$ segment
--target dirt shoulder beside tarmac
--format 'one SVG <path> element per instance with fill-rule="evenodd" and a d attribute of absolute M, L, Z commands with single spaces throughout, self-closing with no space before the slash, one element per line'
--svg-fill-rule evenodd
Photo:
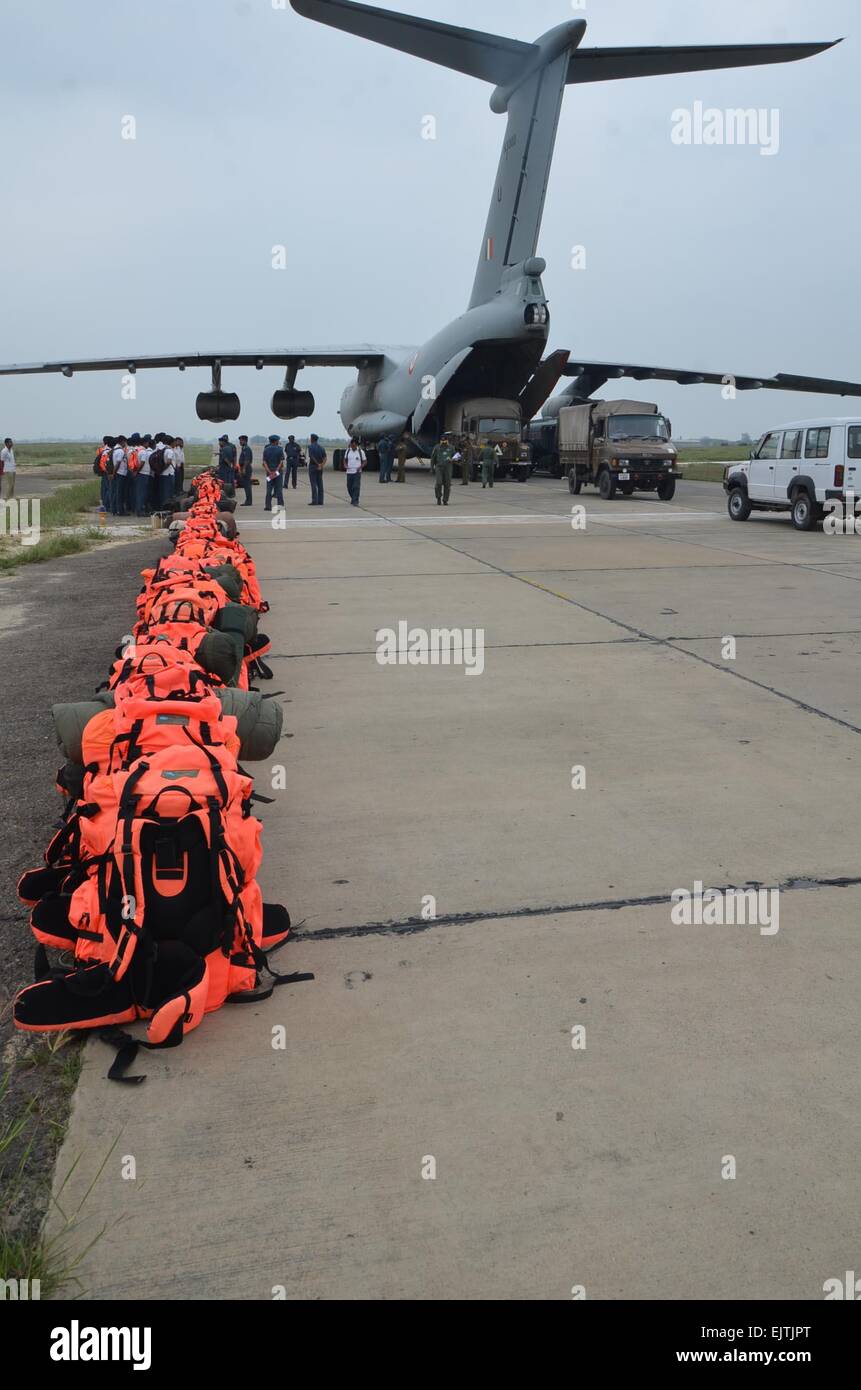
<path fill-rule="evenodd" d="M 0 581 L 0 691 L 2 695 L 2 739 L 0 743 L 0 937 L 4 946 L 0 956 L 0 1277 L 41 1278 L 43 1298 L 56 1280 L 68 1274 L 57 1251 L 46 1251 L 38 1239 L 56 1153 L 64 1134 L 79 1067 L 79 1045 L 73 1042 L 57 1048 L 43 1038 L 29 1038 L 15 1031 L 10 1018 L 13 992 L 32 979 L 34 945 L 28 924 L 28 910 L 17 900 L 16 885 L 21 873 L 39 863 L 62 806 L 53 784 L 62 759 L 56 744 L 50 711 L 53 703 L 87 697 L 105 677 L 117 645 L 132 622 L 140 570 L 158 555 L 163 543 L 156 535 L 136 543 L 116 544 L 94 552 L 31 566 Z"/>

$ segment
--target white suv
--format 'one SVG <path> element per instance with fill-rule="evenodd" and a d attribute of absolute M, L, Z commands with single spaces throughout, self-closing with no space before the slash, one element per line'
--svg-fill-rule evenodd
<path fill-rule="evenodd" d="M 789 513 L 796 529 L 807 531 L 815 528 L 822 520 L 824 504 L 831 499 L 844 500 L 847 493 L 856 493 L 856 480 L 861 486 L 861 416 L 795 422 L 766 433 L 753 451 L 749 463 L 728 466 L 723 486 L 728 495 L 729 516 L 735 521 L 746 521 L 753 511 L 780 511 Z"/>

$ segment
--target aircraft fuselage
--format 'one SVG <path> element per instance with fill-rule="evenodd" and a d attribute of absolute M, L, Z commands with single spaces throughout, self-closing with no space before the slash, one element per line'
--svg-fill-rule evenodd
<path fill-rule="evenodd" d="M 359 369 L 358 380 L 343 393 L 339 415 L 348 433 L 372 443 L 388 435 L 409 434 L 422 453 L 431 450 L 441 434 L 447 406 L 456 398 L 491 396 L 516 401 L 543 356 L 549 332 L 549 310 L 541 279 L 545 264 L 534 257 L 507 272 L 499 292 L 490 301 L 468 309 L 417 350 L 403 349 L 387 353 L 382 364 Z"/>

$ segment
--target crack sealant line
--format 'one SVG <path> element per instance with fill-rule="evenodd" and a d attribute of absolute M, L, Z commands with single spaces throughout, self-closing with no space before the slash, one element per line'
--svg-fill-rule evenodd
<path fill-rule="evenodd" d="M 667 893 L 653 895 L 553 905 L 447 914 L 428 921 L 418 918 L 410 918 L 399 921 L 379 921 L 356 925 L 295 932 L 291 936 L 291 941 L 305 943 L 372 936 L 411 936 L 449 927 L 515 920 L 528 920 L 545 917 L 614 912 L 672 904 L 672 895 Z M 861 887 L 861 876 L 843 876 L 832 878 L 801 877 L 789 878 L 776 886 L 780 893 L 838 888 L 843 889 Z M 704 885 L 704 891 L 730 892 L 757 891 L 774 887 L 760 882 L 752 882 L 742 885 L 727 885 L 719 889 L 714 885 Z"/>

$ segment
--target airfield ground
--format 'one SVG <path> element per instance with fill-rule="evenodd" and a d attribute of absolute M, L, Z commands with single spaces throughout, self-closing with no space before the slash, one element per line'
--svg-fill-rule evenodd
<path fill-rule="evenodd" d="M 593 1298 L 821 1298 L 823 1281 L 858 1266 L 858 918 L 861 905 L 855 778 L 861 771 L 861 542 L 798 533 L 773 516 L 732 525 L 719 488 L 686 482 L 668 507 L 649 496 L 607 504 L 586 495 L 587 531 L 572 531 L 568 490 L 548 480 L 455 490 L 450 511 L 435 508 L 427 475 L 413 473 L 406 488 L 365 481 L 361 512 L 345 506 L 343 480 L 330 478 L 327 512 L 308 511 L 305 490 L 289 494 L 287 530 L 272 531 L 257 508 L 243 528 L 270 602 L 276 689 L 285 691 L 287 789 L 265 808 L 263 891 L 305 921 L 277 964 L 318 977 L 254 1008 L 222 1010 L 174 1052 L 141 1056 L 142 1087 L 108 1084 L 106 1047 L 89 1043 L 55 1183 L 67 1212 L 87 1195 L 70 1247 L 96 1238 L 79 1271 L 86 1296 L 122 1299 L 287 1298 L 570 1298 L 574 1285 Z M 374 633 L 405 619 L 413 626 L 484 628 L 486 673 L 379 667 Z M 718 887 L 755 882 L 781 888 L 779 933 L 762 937 L 756 927 L 673 926 L 669 895 L 698 881 Z M 154 541 L 42 567 L 37 596 L 68 591 L 61 572 L 144 562 Z M 124 628 L 131 581 L 100 605 L 99 666 Z M 24 650 L 33 603 L 17 578 L 21 604 L 3 632 L 0 655 Z M 45 722 L 45 697 L 34 693 L 27 717 Z M 586 768 L 586 790 L 571 790 L 573 766 Z M 436 898 L 437 920 L 421 920 L 426 896 Z M 737 659 L 723 660 L 724 637 L 737 638 Z M 576 1026 L 585 1027 L 585 1050 L 571 1048 Z M 51 820 L 49 784 L 39 814 Z M 738 1176 L 721 1178 L 732 1155 Z M 262 792 L 272 769 L 256 769 Z"/>

